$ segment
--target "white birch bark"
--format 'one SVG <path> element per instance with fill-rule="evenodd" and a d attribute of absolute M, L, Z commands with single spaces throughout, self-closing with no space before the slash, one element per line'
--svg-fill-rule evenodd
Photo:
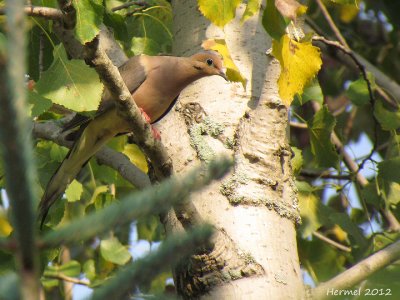
<path fill-rule="evenodd" d="M 234 61 L 248 80 L 246 91 L 239 83 L 228 83 L 219 77 L 211 77 L 197 81 L 182 93 L 177 107 L 158 125 L 164 144 L 172 157 L 175 171 L 179 173 L 199 163 L 200 159 L 206 161 L 216 155 L 227 154 L 235 158 L 235 167 L 233 172 L 221 181 L 194 195 L 191 200 L 203 219 L 214 224 L 218 232 L 215 239 L 215 248 L 211 253 L 192 257 L 192 265 L 184 267 L 175 274 L 176 285 L 186 298 L 221 299 L 302 299 L 304 293 L 297 251 L 295 225 L 299 218 L 290 162 L 291 153 L 287 138 L 287 109 L 282 105 L 278 96 L 276 83 L 280 68 L 278 63 L 265 54 L 271 43 L 260 23 L 261 15 L 256 15 L 242 26 L 240 20 L 244 7 L 238 9 L 236 19 L 222 30 L 208 22 L 197 9 L 197 0 L 173 1 L 174 19 L 174 55 L 187 56 L 198 51 L 203 40 L 210 38 L 225 38 Z M 174 213 L 169 213 L 165 221 L 168 232 L 181 230 L 181 226 Z M 189 114 L 190 108 L 201 108 L 207 114 Z M 192 125 L 186 125 L 184 115 L 192 117 Z M 204 134 L 199 134 L 201 127 Z"/>

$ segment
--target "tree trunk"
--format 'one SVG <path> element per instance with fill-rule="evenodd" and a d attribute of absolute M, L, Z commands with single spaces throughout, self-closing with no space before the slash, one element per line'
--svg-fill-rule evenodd
<path fill-rule="evenodd" d="M 184 298 L 219 299 L 304 299 L 304 292 L 297 251 L 295 225 L 299 218 L 296 195 L 290 163 L 291 153 L 287 137 L 287 111 L 278 97 L 276 82 L 280 68 L 278 63 L 265 54 L 271 43 L 260 23 L 260 15 L 256 15 L 243 25 L 239 25 L 243 10 L 242 6 L 238 9 L 236 19 L 225 27 L 224 31 L 208 22 L 197 9 L 197 0 L 182 1 L 173 1 L 174 17 L 174 54 L 188 56 L 199 50 L 203 40 L 210 38 L 225 38 L 233 59 L 248 80 L 246 91 L 239 83 L 227 83 L 220 77 L 205 78 L 188 87 L 181 95 L 177 108 L 158 125 L 164 142 L 173 160 L 175 171 L 179 173 L 202 161 L 206 162 L 214 156 L 227 154 L 235 158 L 235 166 L 233 172 L 219 182 L 213 184 L 190 199 L 203 220 L 214 224 L 216 231 L 213 248 L 184 260 L 175 271 L 175 283 L 178 291 Z M 169 233 L 182 230 L 182 221 L 171 211 L 163 221 Z"/>

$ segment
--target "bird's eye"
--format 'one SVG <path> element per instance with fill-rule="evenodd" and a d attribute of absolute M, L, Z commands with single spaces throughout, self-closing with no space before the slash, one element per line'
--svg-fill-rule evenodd
<path fill-rule="evenodd" d="M 212 66 L 213 64 L 213 60 L 209 58 L 209 59 L 206 60 L 206 62 L 208 66 Z"/>

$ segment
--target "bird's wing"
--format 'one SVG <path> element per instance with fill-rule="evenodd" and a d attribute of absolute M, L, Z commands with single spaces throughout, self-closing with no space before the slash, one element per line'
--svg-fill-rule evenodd
<path fill-rule="evenodd" d="M 144 67 L 141 62 L 141 56 L 133 56 L 125 63 L 119 67 L 120 74 L 131 94 L 145 81 L 146 77 L 146 71 Z M 84 128 L 92 119 L 92 118 L 80 114 L 76 114 L 74 118 L 63 126 L 62 131 L 65 132 L 81 126 Z M 102 114 L 110 109 L 115 107 L 115 103 L 111 96 L 110 92 L 106 89 L 105 89 L 99 108 L 94 117 L 95 118 Z M 75 140 L 78 134 L 73 134 L 73 136 Z"/>
<path fill-rule="evenodd" d="M 113 99 L 108 91 L 105 91 L 102 102 L 96 115 L 93 119 L 85 116 L 79 115 L 64 127 L 64 131 L 80 126 L 80 129 L 71 133 L 75 142 L 71 149 L 65 158 L 48 183 L 39 205 L 39 217 L 42 227 L 49 209 L 54 202 L 61 197 L 68 185 L 77 175 L 81 169 L 94 154 L 109 140 L 117 134 L 125 130 L 125 121 L 120 119 L 117 115 Z M 124 81 L 131 93 L 135 91 L 146 79 L 146 71 L 138 55 L 129 59 L 119 70 Z"/>

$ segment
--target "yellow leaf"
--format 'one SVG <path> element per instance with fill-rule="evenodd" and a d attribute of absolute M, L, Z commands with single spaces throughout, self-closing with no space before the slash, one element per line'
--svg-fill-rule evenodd
<path fill-rule="evenodd" d="M 246 89 L 246 85 L 247 81 L 243 76 L 233 61 L 230 55 L 229 50 L 224 39 L 210 39 L 202 42 L 202 48 L 206 50 L 212 50 L 216 51 L 223 57 L 224 65 L 227 69 L 226 74 L 229 80 L 229 81 L 242 83 L 244 89 Z"/>
<path fill-rule="evenodd" d="M 135 165 L 142 171 L 145 173 L 149 172 L 148 171 L 148 167 L 145 155 L 143 153 L 136 144 L 126 144 L 123 151 L 124 154 L 127 155 L 131 162 Z"/>
<path fill-rule="evenodd" d="M 319 48 L 315 47 L 309 42 L 297 42 L 289 38 L 288 35 L 284 35 L 279 42 L 274 40 L 273 43 L 272 53 L 276 59 L 280 62 L 281 68 L 281 73 L 278 80 L 279 94 L 286 106 L 290 106 L 294 96 L 296 93 L 301 94 L 305 85 L 313 78 L 315 77 L 320 69 L 322 62 Z"/>
<path fill-rule="evenodd" d="M 222 27 L 224 26 L 235 17 L 236 9 L 238 5 L 243 1 L 240 0 L 198 0 L 199 9 L 204 16 L 217 26 Z"/>
<path fill-rule="evenodd" d="M 246 6 L 245 12 L 243 14 L 241 19 L 241 23 L 243 23 L 259 11 L 261 3 L 261 0 L 249 0 Z"/>
<path fill-rule="evenodd" d="M 348 235 L 341 227 L 336 224 L 327 232 L 334 235 L 339 242 L 344 242 L 348 241 Z"/>
<path fill-rule="evenodd" d="M 275 0 L 275 5 L 278 10 L 282 15 L 283 16 L 288 18 L 294 21 L 298 15 L 299 16 L 305 14 L 307 10 L 306 6 L 302 5 L 295 0 Z"/>
<path fill-rule="evenodd" d="M 5 213 L 2 211 L 0 211 L 0 236 L 6 237 L 9 236 L 13 229 L 8 220 Z"/>
<path fill-rule="evenodd" d="M 359 7 L 358 7 L 355 5 L 344 5 L 340 6 L 340 20 L 344 23 L 349 23 L 354 20 L 354 18 L 358 15 L 359 11 Z"/>

